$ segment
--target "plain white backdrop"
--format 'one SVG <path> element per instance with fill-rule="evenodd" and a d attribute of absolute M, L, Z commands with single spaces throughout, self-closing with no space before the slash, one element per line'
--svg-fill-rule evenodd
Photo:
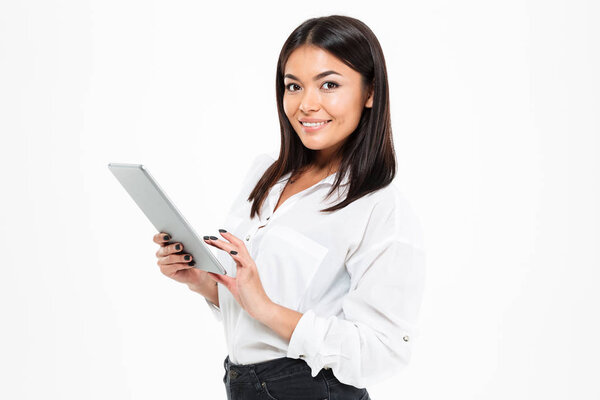
<path fill-rule="evenodd" d="M 391 94 L 392 120 L 399 170 L 397 181 L 422 220 L 428 252 L 428 273 L 418 338 L 410 365 L 392 379 L 368 388 L 373 399 L 599 399 L 599 368 L 600 241 L 600 77 L 600 7 L 597 1 L 466 1 L 382 2 L 317 1 L 264 3 L 248 2 L 47 0 L 0 2 L 0 258 L 0 399 L 225 399 L 223 360 L 227 354 L 221 325 L 213 318 L 203 298 L 161 274 L 155 261 L 154 229 L 106 167 L 109 162 L 145 163 L 200 235 L 216 235 L 251 160 L 261 152 L 279 153 L 279 136 L 274 83 L 277 58 L 284 41 L 295 27 L 309 17 L 338 14 L 360 18 L 377 34 L 386 56 Z"/>

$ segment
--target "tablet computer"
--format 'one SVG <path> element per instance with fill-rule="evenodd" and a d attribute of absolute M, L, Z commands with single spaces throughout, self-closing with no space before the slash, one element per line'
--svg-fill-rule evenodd
<path fill-rule="evenodd" d="M 226 270 L 212 253 L 201 237 L 199 237 L 191 226 L 151 175 L 146 167 L 140 164 L 109 163 L 108 167 L 113 174 L 158 231 L 168 233 L 171 237 L 173 242 L 179 242 L 183 244 L 183 252 L 192 255 L 193 267 L 210 272 L 226 275 Z"/>

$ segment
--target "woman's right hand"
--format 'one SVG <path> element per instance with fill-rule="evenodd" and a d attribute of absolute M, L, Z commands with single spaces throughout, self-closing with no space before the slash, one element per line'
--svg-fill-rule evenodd
<path fill-rule="evenodd" d="M 172 279 L 179 282 L 187 284 L 191 290 L 201 291 L 205 288 L 216 285 L 217 282 L 205 271 L 191 266 L 195 263 L 191 255 L 182 253 L 184 246 L 180 243 L 168 243 L 171 238 L 169 234 L 162 232 L 153 236 L 153 241 L 161 246 L 155 254 L 158 259 L 157 263 L 162 273 Z M 189 260 L 184 259 L 188 256 Z"/>

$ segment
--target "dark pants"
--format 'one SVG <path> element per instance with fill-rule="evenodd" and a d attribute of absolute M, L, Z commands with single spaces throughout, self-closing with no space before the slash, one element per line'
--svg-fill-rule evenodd
<path fill-rule="evenodd" d="M 239 365 L 230 363 L 228 355 L 224 361 L 225 374 L 223 378 L 228 400 L 349 400 L 371 400 L 365 387 L 360 389 L 350 385 L 344 384 L 337 380 L 330 369 L 323 369 L 313 378 L 309 367 L 304 360 L 284 357 L 254 364 Z"/>

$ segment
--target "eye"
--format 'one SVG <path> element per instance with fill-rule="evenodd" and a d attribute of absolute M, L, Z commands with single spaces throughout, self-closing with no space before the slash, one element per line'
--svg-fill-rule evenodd
<path fill-rule="evenodd" d="M 337 88 L 339 85 L 337 83 L 328 81 L 323 84 L 323 86 L 328 85 L 332 85 L 334 86 L 329 88 L 326 90 L 334 89 L 332 88 Z"/>
<path fill-rule="evenodd" d="M 289 88 L 292 86 L 294 86 L 299 87 L 299 86 L 293 83 L 289 84 L 288 83 L 285 87 L 287 91 L 294 92 L 298 90 L 293 90 Z"/>

